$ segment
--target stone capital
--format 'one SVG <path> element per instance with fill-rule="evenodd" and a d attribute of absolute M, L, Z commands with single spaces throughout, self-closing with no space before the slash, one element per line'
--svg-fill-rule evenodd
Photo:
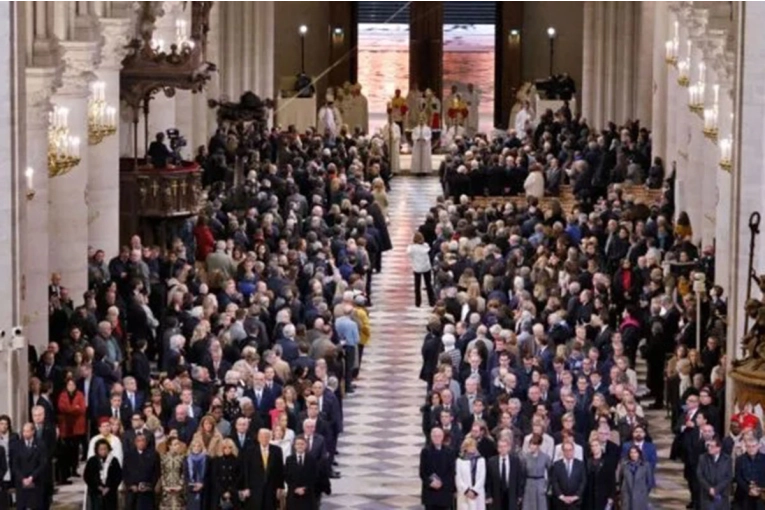
<path fill-rule="evenodd" d="M 59 69 L 51 67 L 30 67 L 25 70 L 27 125 L 28 129 L 42 129 L 47 130 L 48 124 L 48 115 L 52 107 L 51 98 L 61 84 L 61 73 Z"/>
<path fill-rule="evenodd" d="M 60 46 L 62 51 L 61 56 L 64 63 L 64 68 L 62 78 L 62 86 L 57 92 L 62 95 L 85 96 L 89 94 L 89 84 L 96 79 L 95 71 L 100 59 L 100 43 L 93 41 L 61 41 Z"/>
<path fill-rule="evenodd" d="M 128 52 L 127 45 L 134 34 L 134 22 L 128 18 L 102 18 L 99 20 L 101 29 L 101 36 L 103 41 L 100 58 L 101 62 L 100 67 L 107 70 L 117 70 L 121 69 L 123 60 Z"/>

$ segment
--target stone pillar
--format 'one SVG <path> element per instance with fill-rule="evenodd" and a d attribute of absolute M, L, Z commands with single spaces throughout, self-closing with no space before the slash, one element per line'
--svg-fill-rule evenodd
<path fill-rule="evenodd" d="M 729 297 L 728 350 L 731 358 L 741 357 L 740 340 L 744 333 L 744 318 L 743 309 L 746 297 L 750 236 L 748 225 L 750 214 L 755 211 L 765 214 L 761 205 L 765 202 L 765 174 L 762 168 L 762 162 L 765 158 L 765 145 L 761 142 L 765 136 L 763 121 L 765 117 L 765 89 L 761 86 L 765 81 L 765 68 L 761 64 L 765 59 L 765 40 L 762 36 L 762 28 L 765 24 L 765 4 L 747 3 L 742 5 L 743 26 L 739 32 L 739 50 L 737 78 L 738 100 L 735 106 L 734 151 L 734 162 L 732 174 L 732 191 L 729 201 L 733 206 L 731 222 L 731 254 L 730 261 L 732 289 Z M 765 273 L 765 241 L 761 235 L 756 244 L 754 259 L 754 270 L 759 274 Z M 754 288 L 752 297 L 759 298 L 758 291 Z"/>
<path fill-rule="evenodd" d="M 6 332 L 5 338 L 1 339 L 3 351 L 0 355 L 0 408 L 18 424 L 26 420 L 28 367 L 26 345 L 19 346 L 19 350 L 14 350 L 10 341 L 12 329 L 20 325 L 20 302 L 23 291 L 21 286 L 20 263 L 24 248 L 21 242 L 22 226 L 26 220 L 25 216 L 26 188 L 24 175 L 26 164 L 24 141 L 25 129 L 24 107 L 25 81 L 24 68 L 18 64 L 24 61 L 24 31 L 16 29 L 24 22 L 18 11 L 24 8 L 22 3 L 4 2 L 0 4 L 0 39 L 5 42 L 0 48 L 0 68 L 4 77 L 0 84 L 0 150 L 4 157 L 0 161 L 0 278 L 3 283 L 4 297 L 0 306 L 0 329 Z"/>
<path fill-rule="evenodd" d="M 68 119 L 70 134 L 79 138 L 81 142 L 81 163 L 66 173 L 50 180 L 50 194 L 49 226 L 51 234 L 49 255 L 50 269 L 61 274 L 63 285 L 68 288 L 75 303 L 81 302 L 83 294 L 87 289 L 87 251 L 89 239 L 88 224 L 88 209 L 86 191 L 88 182 L 89 154 L 87 147 L 87 105 L 89 94 L 89 85 L 95 78 L 94 71 L 100 50 L 96 42 L 64 41 L 60 43 L 62 50 L 62 57 L 65 64 L 63 75 L 62 86 L 56 93 L 53 100 L 54 104 L 69 109 Z"/>
<path fill-rule="evenodd" d="M 119 250 L 119 212 L 120 208 L 119 195 L 119 154 L 120 126 L 118 122 L 118 132 L 102 139 L 100 143 L 88 147 L 89 155 L 87 194 L 88 216 L 88 241 L 91 248 L 104 250 L 108 259 L 117 255 Z M 120 73 L 121 63 L 126 54 L 125 46 L 129 40 L 133 27 L 131 20 L 124 18 L 101 18 L 100 22 L 105 43 L 101 51 L 101 64 L 96 73 L 99 80 L 105 83 L 106 103 L 120 111 Z"/>
<path fill-rule="evenodd" d="M 221 46 L 220 42 L 225 29 L 222 24 L 223 20 L 222 12 L 225 6 L 225 2 L 215 2 L 210 12 L 210 31 L 208 32 L 207 47 L 207 60 L 216 64 L 220 68 L 222 61 L 222 56 L 220 50 Z M 206 88 L 206 98 L 219 99 L 221 94 L 221 70 L 213 74 Z M 202 107 L 205 111 L 207 122 L 207 133 L 211 135 L 217 126 L 216 110 L 207 107 L 206 100 Z M 204 143 L 206 144 L 209 137 L 205 137 Z"/>
<path fill-rule="evenodd" d="M 637 44 L 631 47 L 632 53 L 637 60 L 635 82 L 636 90 L 635 115 L 640 121 L 642 126 L 648 127 L 652 125 L 652 100 L 654 80 L 653 75 L 655 69 L 654 65 L 655 55 L 663 56 L 664 46 L 664 41 L 658 41 L 654 33 L 657 28 L 656 23 L 657 14 L 661 14 L 663 2 L 640 2 L 639 6 L 634 6 L 634 10 L 639 12 L 639 32 L 636 37 Z"/>
<path fill-rule="evenodd" d="M 727 296 L 733 287 L 731 280 L 731 232 L 732 203 L 730 199 L 732 191 L 732 174 L 721 169 L 717 173 L 717 194 L 718 200 L 716 208 L 715 243 L 716 260 L 720 261 L 715 266 L 715 281 L 724 288 Z M 730 84 L 726 85 L 720 95 L 718 120 L 720 128 L 719 139 L 729 136 L 733 127 L 730 122 L 733 104 L 729 91 Z M 714 161 L 718 163 L 720 156 L 719 151 L 715 154 Z"/>
<path fill-rule="evenodd" d="M 653 55 L 651 121 L 652 145 L 653 155 L 661 157 L 665 164 L 665 170 L 669 171 L 670 162 L 667 157 L 667 108 L 668 72 L 664 54 L 662 50 L 666 41 L 671 37 L 670 30 L 671 23 L 669 19 L 669 13 L 666 1 L 654 2 L 654 39 L 652 57 Z"/>
<path fill-rule="evenodd" d="M 607 2 L 596 2 L 595 11 L 595 26 L 594 31 L 596 40 L 595 45 L 595 81 L 592 94 L 594 105 L 593 116 L 591 126 L 597 129 L 604 129 L 606 122 L 606 118 L 608 114 L 605 109 L 604 98 L 604 81 L 607 79 L 605 73 L 607 65 L 606 58 L 606 44 L 604 35 L 606 23 L 605 16 Z"/>
<path fill-rule="evenodd" d="M 441 97 L 443 89 L 443 2 L 435 2 L 415 1 L 410 3 L 410 34 L 409 48 L 410 90 L 416 86 L 423 90 L 430 88 L 435 96 Z"/>
<path fill-rule="evenodd" d="M 629 118 L 634 118 L 636 81 L 635 72 L 635 55 L 636 51 L 635 38 L 635 21 L 639 13 L 639 4 L 631 2 L 615 2 L 617 23 L 613 42 L 617 50 L 617 59 L 616 66 L 618 70 L 616 75 L 614 92 L 616 107 L 611 113 L 613 120 L 620 124 Z M 640 49 L 646 53 L 650 47 Z"/>
<path fill-rule="evenodd" d="M 274 80 L 273 78 L 275 70 L 274 62 L 275 46 L 275 35 L 274 31 L 275 23 L 274 17 L 275 13 L 275 2 L 272 1 L 256 2 L 258 9 L 257 13 L 258 25 L 258 38 L 256 47 L 257 57 L 259 64 L 259 71 L 258 82 L 255 86 L 259 96 L 267 98 L 274 98 Z"/>
<path fill-rule="evenodd" d="M 55 68 L 33 68 L 29 67 L 25 70 L 26 78 L 26 124 L 25 128 L 27 164 L 34 172 L 32 181 L 34 196 L 24 202 L 26 210 L 23 240 L 24 252 L 42 255 L 24 257 L 22 264 L 22 322 L 25 328 L 25 335 L 31 345 L 39 351 L 47 345 L 49 332 L 48 287 L 50 280 L 49 252 L 50 253 L 49 237 L 53 230 L 49 224 L 49 204 L 50 198 L 47 156 L 48 146 L 48 115 L 51 109 L 51 101 L 57 81 L 60 79 Z"/>
<path fill-rule="evenodd" d="M 582 103 L 580 108 L 583 117 L 588 121 L 590 126 L 598 126 L 601 124 L 595 124 L 595 99 L 598 83 L 596 59 L 597 43 L 598 39 L 596 31 L 597 19 L 597 6 L 598 2 L 590 1 L 584 2 L 583 59 L 583 68 L 581 90 Z"/>

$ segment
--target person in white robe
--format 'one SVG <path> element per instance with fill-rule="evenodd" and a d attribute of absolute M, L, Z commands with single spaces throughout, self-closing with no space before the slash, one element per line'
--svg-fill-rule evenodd
<path fill-rule="evenodd" d="M 479 129 L 479 110 L 480 96 L 478 91 L 474 87 L 473 83 L 468 83 L 467 87 L 467 91 L 464 95 L 463 99 L 467 106 L 468 112 L 465 129 L 468 136 L 473 138 Z"/>
<path fill-rule="evenodd" d="M 427 118 L 424 112 L 420 117 L 419 124 L 413 129 L 412 134 L 413 145 L 412 154 L 411 172 L 414 174 L 428 174 L 432 173 L 432 164 L 431 143 L 432 133 L 430 128 L 427 124 Z"/>
<path fill-rule="evenodd" d="M 368 103 L 367 99 L 361 92 L 362 88 L 360 84 L 351 85 L 350 94 L 346 100 L 346 108 L 343 117 L 345 118 L 351 132 L 354 132 L 356 128 L 360 129 L 362 133 L 368 133 L 369 126 L 368 113 Z"/>
<path fill-rule="evenodd" d="M 523 106 L 520 111 L 516 114 L 514 127 L 517 134 L 522 141 L 525 136 L 527 127 L 527 122 L 529 123 L 533 122 L 534 118 L 534 114 L 529 101 L 524 101 Z"/>
<path fill-rule="evenodd" d="M 319 109 L 317 121 L 317 129 L 319 134 L 327 140 L 330 144 L 334 144 L 335 140 L 339 133 L 342 126 L 342 116 L 339 110 L 334 103 L 334 96 L 328 93 L 326 99 L 326 104 Z"/>
<path fill-rule="evenodd" d="M 391 113 L 391 106 L 389 102 L 388 107 L 388 120 L 385 125 L 381 127 L 379 133 L 383 140 L 389 156 L 391 173 L 394 175 L 400 173 L 400 149 L 401 131 L 398 125 L 392 121 Z"/>
<path fill-rule="evenodd" d="M 441 138 L 441 146 L 447 147 L 454 143 L 457 138 L 466 136 L 466 130 L 463 126 L 463 121 L 461 113 L 456 113 L 454 118 L 449 121 L 450 125 L 442 135 Z"/>

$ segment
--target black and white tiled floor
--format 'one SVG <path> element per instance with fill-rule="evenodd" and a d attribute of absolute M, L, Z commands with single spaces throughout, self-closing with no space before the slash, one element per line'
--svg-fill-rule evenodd
<path fill-rule="evenodd" d="M 427 307 L 417 308 L 413 306 L 413 281 L 406 255 L 406 246 L 441 191 L 436 178 L 397 177 L 393 181 L 389 200 L 390 232 L 394 249 L 385 254 L 382 272 L 374 276 L 372 299 L 375 305 L 371 310 L 372 339 L 365 351 L 360 380 L 355 393 L 347 397 L 344 404 L 345 418 L 345 432 L 340 440 L 338 460 L 342 478 L 333 482 L 333 495 L 322 499 L 322 510 L 356 509 L 361 510 L 420 509 L 418 469 L 419 453 L 423 441 L 419 408 L 423 401 L 424 385 L 418 378 L 421 358 L 420 350 L 428 314 Z M 682 466 L 668 460 L 672 437 L 670 424 L 664 411 L 648 411 L 651 432 L 658 447 L 660 460 L 656 488 L 652 497 L 656 509 L 682 509 L 689 500 L 682 474 Z M 54 508 L 70 510 L 82 502 L 82 484 L 60 488 Z M 641 360 L 637 368 L 642 381 L 645 377 L 645 366 Z"/>

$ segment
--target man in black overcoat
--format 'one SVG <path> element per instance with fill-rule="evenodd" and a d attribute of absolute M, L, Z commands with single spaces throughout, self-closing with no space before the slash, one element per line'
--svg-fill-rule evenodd
<path fill-rule="evenodd" d="M 444 433 L 441 428 L 435 427 L 430 430 L 430 442 L 421 450 L 419 472 L 422 484 L 421 501 L 426 510 L 444 510 L 452 508 L 456 489 L 455 483 L 456 456 L 454 451 L 443 445 Z"/>
<path fill-rule="evenodd" d="M 316 489 L 319 472 L 318 462 L 307 450 L 307 441 L 305 437 L 299 436 L 295 439 L 294 448 L 294 453 L 287 458 L 284 475 L 287 486 L 286 507 L 291 510 L 316 510 L 317 506 Z"/>
<path fill-rule="evenodd" d="M 248 455 L 243 458 L 241 479 L 239 496 L 244 510 L 277 510 L 279 498 L 284 489 L 284 464 L 281 448 L 270 444 L 271 436 L 271 430 L 261 428 L 258 432 L 258 444 L 248 451 Z"/>
<path fill-rule="evenodd" d="M 44 443 L 35 438 L 35 426 L 31 423 L 25 423 L 22 430 L 22 439 L 15 444 L 15 453 L 11 456 L 12 462 L 12 472 L 15 485 L 17 501 L 16 507 L 20 510 L 35 510 L 42 509 L 44 504 L 44 487 L 46 482 L 47 458 Z"/>
<path fill-rule="evenodd" d="M 127 493 L 126 500 L 126 509 L 131 510 L 153 510 L 155 505 L 155 488 L 160 476 L 160 463 L 158 455 L 154 449 L 149 449 L 146 435 L 140 434 L 135 437 L 134 443 L 135 447 L 124 453 L 123 481 Z"/>
<path fill-rule="evenodd" d="M 522 497 L 524 492 L 525 478 L 522 464 L 518 457 L 511 453 L 512 445 L 508 439 L 500 439 L 498 443 L 498 455 L 488 460 L 486 482 L 486 488 L 487 506 L 492 510 L 520 510 Z"/>

